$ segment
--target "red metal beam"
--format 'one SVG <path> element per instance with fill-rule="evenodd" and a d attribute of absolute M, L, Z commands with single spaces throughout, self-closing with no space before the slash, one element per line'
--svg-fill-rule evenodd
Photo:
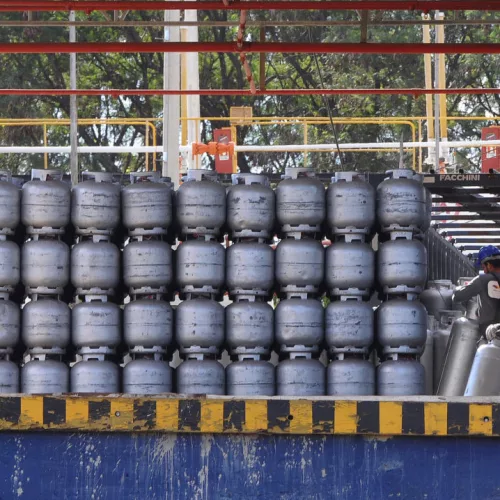
<path fill-rule="evenodd" d="M 180 95 L 227 96 L 282 95 L 286 96 L 295 95 L 408 95 L 417 97 L 429 94 L 460 95 L 478 95 L 489 94 L 500 95 L 500 88 L 461 88 L 438 89 L 409 88 L 405 89 L 394 88 L 392 89 L 263 89 L 257 89 L 255 95 L 244 89 L 216 89 L 182 90 L 142 89 L 79 89 L 75 90 L 65 89 L 0 89 L 0 96 L 4 95 L 59 96 L 68 96 L 72 95 L 83 96 L 110 96 L 114 97 L 134 95 L 147 96 Z"/>
<path fill-rule="evenodd" d="M 115 42 L 107 43 L 0 43 L 0 53 L 36 54 L 47 53 L 161 53 L 165 52 L 234 53 L 328 53 L 333 54 L 340 53 L 373 54 L 418 54 L 431 53 L 454 54 L 500 54 L 500 43 L 473 44 L 461 43 L 463 44 L 383 43 L 296 43 L 260 42 L 244 42 L 240 45 L 235 42 L 160 42 L 126 43 Z"/>
<path fill-rule="evenodd" d="M 490 11 L 500 11 L 500 0 L 494 0 L 355 0 L 351 1 L 341 0 L 318 0 L 314 1 L 306 0 L 298 1 L 266 0 L 233 0 L 225 5 L 219 0 L 213 1 L 194 1 L 189 3 L 190 10 L 308 10 L 381 10 L 385 11 L 396 10 L 424 11 L 441 10 L 462 11 L 467 10 Z M 70 11 L 70 10 L 87 12 L 98 11 L 125 10 L 184 10 L 188 7 L 184 1 L 162 1 L 82 0 L 75 1 L 61 0 L 0 0 L 0 11 Z"/>

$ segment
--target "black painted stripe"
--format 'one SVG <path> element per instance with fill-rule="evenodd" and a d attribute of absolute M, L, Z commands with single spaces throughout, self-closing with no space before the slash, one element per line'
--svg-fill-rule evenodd
<path fill-rule="evenodd" d="M 223 431 L 229 431 L 233 430 L 238 431 L 242 431 L 243 427 L 245 423 L 245 401 L 224 401 L 223 408 Z"/>
<path fill-rule="evenodd" d="M 145 425 L 148 429 L 153 429 L 156 425 L 156 400 L 148 400 L 144 401 L 134 400 L 133 412 L 134 416 L 134 423 L 140 421 L 140 425 L 133 427 L 138 429 L 142 429 Z"/>
<path fill-rule="evenodd" d="M 290 421 L 293 417 L 290 413 L 290 402 L 286 400 L 268 400 L 268 430 L 274 430 L 278 429 L 284 432 L 288 430 L 290 426 Z"/>
<path fill-rule="evenodd" d="M 467 434 L 469 431 L 469 404 L 465 403 L 448 403 L 447 422 L 448 434 L 452 435 L 459 434 Z"/>
<path fill-rule="evenodd" d="M 178 429 L 182 431 L 183 430 L 200 431 L 201 409 L 201 402 L 198 400 L 179 400 L 178 416 L 179 420 Z"/>
<path fill-rule="evenodd" d="M 414 434 L 421 435 L 425 434 L 424 407 L 424 403 L 416 402 L 403 402 L 402 409 L 402 434 Z"/>
<path fill-rule="evenodd" d="M 44 425 L 58 425 L 66 423 L 66 400 L 57 398 L 47 397 L 43 397 L 43 421 Z"/>
<path fill-rule="evenodd" d="M 101 401 L 89 401 L 88 406 L 89 404 L 89 421 L 94 421 L 99 420 L 106 417 L 110 417 L 111 408 L 111 404 L 110 400 L 105 400 Z"/>
<path fill-rule="evenodd" d="M 0 419 L 11 423 L 16 424 L 19 422 L 21 411 L 21 397 L 2 397 L 0 401 Z"/>
<path fill-rule="evenodd" d="M 500 404 L 492 404 L 492 433 L 495 435 L 500 435 Z"/>
<path fill-rule="evenodd" d="M 335 403 L 332 401 L 312 401 L 312 427 L 313 433 L 331 433 L 334 427 L 335 407 Z"/>
<path fill-rule="evenodd" d="M 357 432 L 362 433 L 370 433 L 374 434 L 379 433 L 380 429 L 379 407 L 379 403 L 375 401 L 359 401 L 357 404 L 358 421 L 357 426 Z"/>

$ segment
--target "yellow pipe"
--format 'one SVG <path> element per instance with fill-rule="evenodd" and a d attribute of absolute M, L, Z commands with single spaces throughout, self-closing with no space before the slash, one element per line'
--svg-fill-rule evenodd
<path fill-rule="evenodd" d="M 45 123 L 43 126 L 44 146 L 46 146 L 48 145 L 47 136 L 47 127 Z M 44 169 L 48 169 L 48 153 L 45 153 L 44 156 Z"/>
<path fill-rule="evenodd" d="M 430 95 L 426 95 L 426 104 L 427 124 L 428 140 L 434 139 L 435 135 L 434 131 L 433 106 L 433 96 L 429 94 Z M 425 89 L 432 89 L 432 67 L 431 54 L 424 54 L 424 67 Z M 423 33 L 423 43 L 431 43 L 430 32 L 430 25 L 422 25 Z M 427 20 L 431 18 L 427 15 L 423 15 L 424 19 Z"/>

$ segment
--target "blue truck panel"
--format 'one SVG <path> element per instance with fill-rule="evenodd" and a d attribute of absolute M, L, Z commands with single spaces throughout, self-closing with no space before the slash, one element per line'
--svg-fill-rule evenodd
<path fill-rule="evenodd" d="M 341 436 L 218 435 L 210 434 L 164 434 L 28 432 L 5 432 L 0 434 L 0 499 L 93 499 L 98 500 L 153 499 L 313 499 L 340 498 L 349 500 L 372 499 L 475 499 L 480 500 L 500 498 L 500 447 L 496 439 L 476 437 L 373 437 L 357 435 Z"/>

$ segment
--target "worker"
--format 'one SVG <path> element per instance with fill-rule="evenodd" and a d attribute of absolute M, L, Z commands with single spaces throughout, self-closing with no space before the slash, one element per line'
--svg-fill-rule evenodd
<path fill-rule="evenodd" d="M 440 157 L 439 160 L 439 174 L 446 174 L 447 172 L 447 168 L 449 164 L 445 157 Z"/>
<path fill-rule="evenodd" d="M 490 324 L 500 323 L 500 250 L 494 246 L 490 245 L 481 248 L 478 255 L 478 266 L 482 268 L 484 272 L 472 280 L 468 285 L 456 289 L 453 296 L 453 302 L 464 303 L 476 296 L 478 297 L 478 318 L 481 336 L 485 337 L 486 330 Z"/>

